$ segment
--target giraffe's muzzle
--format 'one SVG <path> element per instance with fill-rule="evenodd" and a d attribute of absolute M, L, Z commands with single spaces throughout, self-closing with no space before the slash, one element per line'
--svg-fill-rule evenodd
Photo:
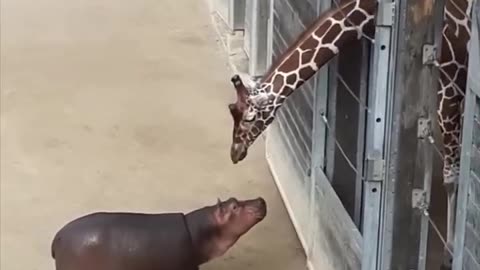
<path fill-rule="evenodd" d="M 236 164 L 241 161 L 246 157 L 247 153 L 247 147 L 245 147 L 245 145 L 241 143 L 233 143 L 231 147 L 230 155 L 232 160 L 233 164 Z"/>

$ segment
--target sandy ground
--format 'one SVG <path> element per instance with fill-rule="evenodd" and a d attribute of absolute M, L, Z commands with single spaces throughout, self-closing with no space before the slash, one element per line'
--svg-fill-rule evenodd
<path fill-rule="evenodd" d="M 203 269 L 296 269 L 305 269 L 304 255 L 267 168 L 262 142 L 255 143 L 247 160 L 236 166 L 231 164 L 228 154 L 232 125 L 226 104 L 234 98 L 224 53 L 216 41 L 204 1 L 150 0 L 79 0 L 75 1 L 53 0 L 1 0 L 1 270 L 41 270 L 54 269 L 50 253 L 50 243 L 55 232 L 69 220 L 93 211 L 133 211 L 150 212 L 185 211 L 215 202 L 217 197 L 226 199 L 230 196 L 245 198 L 264 196 L 269 204 L 269 217 L 244 237 L 224 257 L 206 265 Z"/>

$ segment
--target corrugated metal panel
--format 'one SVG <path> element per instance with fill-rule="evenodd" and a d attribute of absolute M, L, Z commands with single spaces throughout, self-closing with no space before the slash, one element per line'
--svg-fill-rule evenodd
<path fill-rule="evenodd" d="M 288 175 L 282 174 L 279 186 L 285 190 L 285 195 L 292 210 L 291 214 L 301 238 L 305 239 L 303 245 L 311 237 L 307 235 L 310 228 L 311 183 L 310 178 L 312 135 L 313 91 L 313 80 L 310 80 L 292 94 L 277 113 L 277 117 L 269 132 L 270 142 L 275 145 L 271 152 L 284 156 L 282 160 L 273 161 L 277 164 L 270 166 L 288 167 Z M 272 56 L 274 60 L 289 47 L 306 28 L 302 19 L 305 15 L 298 12 L 302 9 L 293 9 L 292 2 L 298 8 L 307 5 L 303 9 L 313 9 L 309 1 L 275 0 L 273 6 L 272 52 Z M 311 16 L 312 21 L 316 16 Z"/>
<path fill-rule="evenodd" d="M 321 96 L 327 97 L 327 88 L 317 89 L 317 80 L 323 72 L 319 72 L 315 77 L 305 83 L 286 100 L 268 131 L 267 140 L 267 158 L 282 196 L 286 202 L 287 208 L 308 256 L 310 266 L 314 269 L 359 269 L 361 253 L 361 236 L 323 172 L 317 169 L 312 170 L 312 156 L 316 154 L 318 158 L 319 153 L 312 153 L 312 144 L 325 144 L 326 137 L 313 138 L 313 128 L 315 99 Z M 308 0 L 304 1 L 286 0 L 275 0 L 273 4 L 271 38 L 271 51 L 273 61 L 291 45 L 305 29 L 309 25 L 316 19 L 320 12 L 320 6 L 325 6 L 329 0 Z M 317 115 L 316 122 L 321 122 Z"/>
<path fill-rule="evenodd" d="M 289 97 L 282 108 L 278 111 L 278 117 L 279 127 L 282 131 L 283 139 L 291 142 L 292 146 L 291 150 L 293 155 L 297 156 L 301 164 L 299 164 L 304 174 L 310 166 L 311 150 L 311 141 L 313 101 L 313 81 L 309 81 Z M 274 4 L 274 24 L 273 47 L 273 53 L 275 58 L 287 49 L 288 45 L 293 43 L 298 36 L 305 28 L 304 23 L 300 18 L 304 18 L 304 14 L 299 14 L 298 10 L 313 10 L 310 2 L 301 1 L 276 0 Z M 297 10 L 292 9 L 292 2 L 296 6 Z M 310 16 L 311 20 L 316 16 Z"/>

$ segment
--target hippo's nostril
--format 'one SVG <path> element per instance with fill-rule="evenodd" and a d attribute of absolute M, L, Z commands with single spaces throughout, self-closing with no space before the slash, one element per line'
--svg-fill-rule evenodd
<path fill-rule="evenodd" d="M 265 206 L 266 206 L 266 201 L 261 197 L 260 196 L 257 200 L 259 201 L 260 205 Z"/>

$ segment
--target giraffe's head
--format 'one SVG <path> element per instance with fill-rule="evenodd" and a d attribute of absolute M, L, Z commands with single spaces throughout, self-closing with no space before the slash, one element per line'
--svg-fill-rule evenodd
<path fill-rule="evenodd" d="M 229 110 L 234 122 L 230 154 L 232 162 L 235 164 L 242 160 L 247 156 L 248 148 L 258 137 L 273 120 L 274 108 L 272 99 L 258 88 L 250 89 L 243 83 L 239 75 L 234 75 L 231 79 L 236 91 L 237 99 L 235 103 L 229 104 Z"/>

